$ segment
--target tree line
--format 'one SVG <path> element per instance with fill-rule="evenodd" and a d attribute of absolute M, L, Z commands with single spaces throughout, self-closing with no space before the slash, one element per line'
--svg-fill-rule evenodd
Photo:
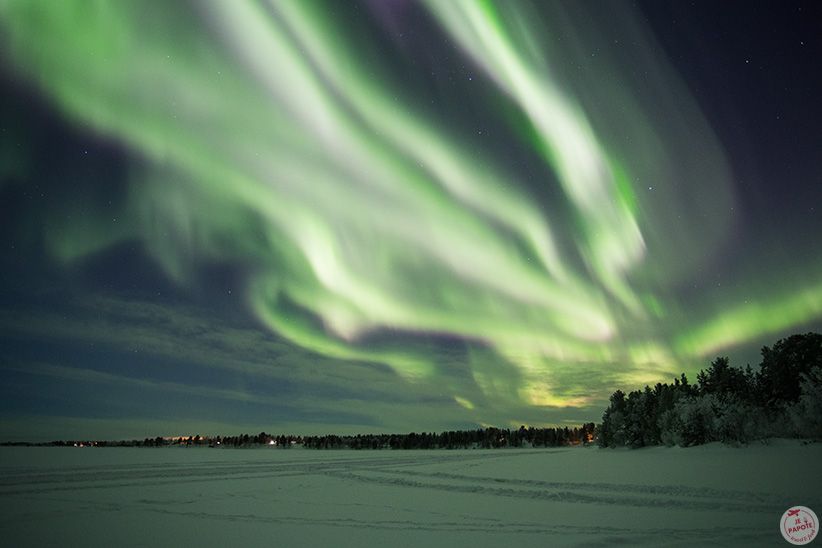
<path fill-rule="evenodd" d="M 728 357 L 717 357 L 706 370 L 701 370 L 696 378 L 696 384 L 690 384 L 684 373 L 671 384 L 659 384 L 626 394 L 620 390 L 614 391 L 597 431 L 597 444 L 603 447 L 639 447 L 653 445 L 677 445 L 685 447 L 716 441 L 734 444 L 745 444 L 774 437 L 822 440 L 822 335 L 815 333 L 793 335 L 761 350 L 762 359 L 757 372 L 748 365 L 745 370 L 730 366 Z"/>
<path fill-rule="evenodd" d="M 160 437 L 121 441 L 54 441 L 50 445 L 68 446 L 145 447 L 184 446 L 243 448 L 265 446 L 281 449 L 293 448 L 374 450 L 389 449 L 479 449 L 556 447 L 581 444 L 587 445 L 593 441 L 595 433 L 595 424 L 591 422 L 572 428 L 537 428 L 522 426 L 515 430 L 490 427 L 483 429 L 434 433 L 335 435 L 311 436 L 274 435 L 263 432 L 256 435 L 219 436 L 203 437 L 199 435 L 177 438 L 166 438 Z"/>

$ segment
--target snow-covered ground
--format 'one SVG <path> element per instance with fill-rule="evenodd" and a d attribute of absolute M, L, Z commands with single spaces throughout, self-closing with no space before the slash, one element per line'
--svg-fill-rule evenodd
<path fill-rule="evenodd" d="M 586 546 L 791 546 L 780 536 L 779 520 L 787 508 L 803 504 L 822 516 L 822 443 L 808 446 L 777 439 L 770 444 L 733 448 L 715 444 L 693 448 L 651 448 L 631 451 L 576 447 L 539 450 L 368 451 L 178 448 L 100 448 L 0 447 L 0 538 L 3 546 L 208 546 L 415 547 Z"/>

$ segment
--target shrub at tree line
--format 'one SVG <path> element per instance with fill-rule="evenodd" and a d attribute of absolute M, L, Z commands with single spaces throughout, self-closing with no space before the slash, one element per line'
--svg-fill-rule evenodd
<path fill-rule="evenodd" d="M 772 348 L 763 347 L 759 370 L 754 373 L 749 364 L 745 370 L 730 366 L 728 357 L 717 357 L 707 370 L 700 371 L 695 385 L 690 384 L 684 373 L 671 384 L 661 384 L 624 394 L 620 389 L 613 393 L 597 432 L 597 443 L 603 447 L 636 447 L 665 444 L 685 447 L 715 441 L 744 444 L 773 437 L 787 437 L 822 440 L 822 335 L 814 332 L 803 335 L 797 334 L 778 341 Z"/>

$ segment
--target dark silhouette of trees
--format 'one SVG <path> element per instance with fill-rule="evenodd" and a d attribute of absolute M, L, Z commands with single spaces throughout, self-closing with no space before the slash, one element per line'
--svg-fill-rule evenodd
<path fill-rule="evenodd" d="M 625 395 L 622 391 L 618 389 L 610 396 L 610 405 L 605 410 L 599 432 L 598 442 L 601 446 L 608 447 L 621 446 L 625 444 L 624 429 L 625 431 L 625 410 L 626 408 Z"/>
<path fill-rule="evenodd" d="M 661 444 L 688 446 L 710 442 L 743 443 L 773 437 L 796 437 L 822 439 L 822 334 L 809 333 L 780 340 L 771 348 L 764 347 L 759 371 L 755 373 L 749 366 L 744 370 L 730 366 L 728 357 L 717 357 L 707 369 L 699 372 L 695 387 L 689 384 L 684 374 L 672 384 L 658 384 L 652 389 L 647 385 L 644 390 L 630 392 L 627 396 L 620 390 L 614 391 L 597 432 L 598 445 L 605 447 L 638 447 Z"/>
<path fill-rule="evenodd" d="M 738 368 L 730 367 L 728 357 L 718 357 L 711 364 L 707 371 L 700 371 L 697 377 L 699 395 L 712 394 L 723 400 L 730 397 L 739 397 L 748 401 L 752 399 L 755 382 L 749 365 L 747 373 Z"/>
<path fill-rule="evenodd" d="M 198 435 L 179 438 L 147 438 L 143 440 L 115 441 L 51 442 L 50 445 L 65 446 L 131 446 L 135 447 L 202 446 L 213 448 L 233 448 L 237 449 L 267 446 L 277 450 L 299 447 L 310 449 L 390 450 L 395 449 L 417 450 L 434 449 L 486 449 L 554 447 L 589 443 L 595 438 L 596 426 L 592 421 L 579 427 L 547 428 L 521 427 L 515 430 L 490 427 L 483 429 L 464 431 L 449 431 L 438 433 L 380 434 L 361 434 L 349 436 L 330 435 L 318 436 L 273 435 L 263 432 L 252 436 L 248 435 L 203 437 Z"/>
<path fill-rule="evenodd" d="M 759 376 L 759 384 L 763 400 L 767 405 L 780 406 L 795 404 L 799 399 L 802 392 L 801 386 L 802 375 L 810 375 L 812 368 L 822 368 L 822 334 L 814 333 L 809 333 L 805 335 L 793 335 L 785 339 L 781 339 L 771 348 L 763 347 Z"/>

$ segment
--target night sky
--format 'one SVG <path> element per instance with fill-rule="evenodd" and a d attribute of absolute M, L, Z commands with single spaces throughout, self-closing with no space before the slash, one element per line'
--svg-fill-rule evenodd
<path fill-rule="evenodd" d="M 729 356 L 732 366 L 759 365 L 759 349 L 791 334 L 822 330 L 822 4 L 814 1 L 495 2 L 475 0 L 254 1 L 0 1 L 0 441 L 259 433 L 303 434 L 435 431 L 484 427 L 561 426 L 600 420 L 610 393 L 693 375 L 718 356 Z"/>

